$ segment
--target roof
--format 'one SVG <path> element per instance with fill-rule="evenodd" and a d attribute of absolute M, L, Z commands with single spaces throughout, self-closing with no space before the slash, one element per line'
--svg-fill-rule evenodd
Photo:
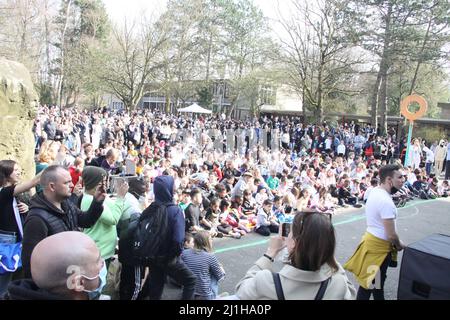
<path fill-rule="evenodd" d="M 182 108 L 177 110 L 178 112 L 187 113 L 196 113 L 211 114 L 212 112 L 213 111 L 203 108 L 195 103 L 185 108 Z"/>

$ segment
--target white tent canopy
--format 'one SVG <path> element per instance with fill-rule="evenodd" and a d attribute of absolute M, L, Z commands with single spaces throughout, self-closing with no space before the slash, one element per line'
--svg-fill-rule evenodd
<path fill-rule="evenodd" d="M 199 113 L 208 114 L 212 114 L 212 111 L 204 108 L 195 103 L 185 108 L 178 109 L 178 112 L 187 113 Z"/>

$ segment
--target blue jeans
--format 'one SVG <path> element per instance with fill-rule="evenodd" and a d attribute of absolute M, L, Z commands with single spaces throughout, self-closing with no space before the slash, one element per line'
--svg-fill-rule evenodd
<path fill-rule="evenodd" d="M 426 172 L 428 176 L 430 175 L 431 171 L 431 169 L 432 163 L 426 163 Z"/>
<path fill-rule="evenodd" d="M 215 277 L 211 277 L 211 282 L 210 287 L 214 297 L 212 298 L 214 299 L 218 296 L 219 286 L 218 281 Z"/>
<path fill-rule="evenodd" d="M 215 300 L 217 297 L 219 288 L 218 281 L 215 277 L 211 277 L 210 282 L 210 288 L 212 293 L 208 296 L 205 296 L 195 295 L 195 300 Z"/>
<path fill-rule="evenodd" d="M 12 279 L 12 277 L 13 273 L 7 273 L 3 274 L 0 274 L 0 300 L 1 300 L 3 296 L 7 291 L 8 286 Z M 16 237 L 14 233 L 8 232 L 4 232 L 0 230 L 0 244 L 12 244 L 16 243 Z"/>

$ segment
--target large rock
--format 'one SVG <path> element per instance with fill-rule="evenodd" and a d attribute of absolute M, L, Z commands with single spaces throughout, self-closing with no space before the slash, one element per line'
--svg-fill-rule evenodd
<path fill-rule="evenodd" d="M 28 70 L 21 63 L 0 58 L 0 160 L 9 159 L 17 161 L 21 166 L 24 171 L 25 178 L 31 178 L 35 173 L 34 151 L 35 142 L 32 131 L 33 121 L 35 117 L 38 104 L 38 96 L 35 90 Z"/>

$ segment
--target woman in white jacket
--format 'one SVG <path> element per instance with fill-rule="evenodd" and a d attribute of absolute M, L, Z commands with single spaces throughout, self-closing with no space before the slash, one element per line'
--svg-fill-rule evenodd
<path fill-rule="evenodd" d="M 356 290 L 347 277 L 343 268 L 335 259 L 334 255 L 336 243 L 334 227 L 332 225 L 330 215 L 319 213 L 300 213 L 295 216 L 290 233 L 286 239 L 280 236 L 272 237 L 266 254 L 258 260 L 248 271 L 245 277 L 236 286 L 236 296 L 242 300 L 277 300 L 281 299 L 292 300 L 312 300 L 316 299 L 337 300 L 353 300 L 356 296 Z M 284 247 L 288 249 L 290 263 L 285 265 L 278 273 L 274 273 L 273 264 L 274 260 Z"/>

